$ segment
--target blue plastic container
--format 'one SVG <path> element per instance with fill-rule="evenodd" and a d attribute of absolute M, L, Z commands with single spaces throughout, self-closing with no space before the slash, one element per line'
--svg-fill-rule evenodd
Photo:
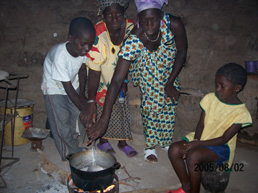
<path fill-rule="evenodd" d="M 251 72 L 252 73 L 257 72 L 257 61 L 245 61 L 245 68 L 247 72 Z"/>

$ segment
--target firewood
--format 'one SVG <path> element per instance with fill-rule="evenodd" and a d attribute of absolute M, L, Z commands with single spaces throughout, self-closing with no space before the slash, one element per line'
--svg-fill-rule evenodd
<path fill-rule="evenodd" d="M 43 153 L 40 149 L 37 149 L 37 150 L 41 157 L 41 161 L 39 165 L 42 172 L 47 174 L 49 176 L 53 178 L 63 185 L 67 185 L 67 181 L 68 177 L 70 174 L 71 173 L 59 167 L 47 159 Z"/>
<path fill-rule="evenodd" d="M 174 190 L 178 188 L 179 188 L 180 185 L 175 185 L 177 186 L 165 187 L 157 188 L 153 188 L 145 189 L 137 190 L 126 192 L 124 193 L 165 193 L 169 190 Z"/>

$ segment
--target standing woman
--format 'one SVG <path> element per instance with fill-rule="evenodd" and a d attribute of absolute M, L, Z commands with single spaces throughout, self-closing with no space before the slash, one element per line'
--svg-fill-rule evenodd
<path fill-rule="evenodd" d="M 88 88 L 88 97 L 90 101 L 88 112 L 90 116 L 85 127 L 87 128 L 95 121 L 96 113 L 99 120 L 101 115 L 105 101 L 105 97 L 116 67 L 118 57 L 118 53 L 123 42 L 135 25 L 132 20 L 125 17 L 125 11 L 131 0 L 97 0 L 99 11 L 103 18 L 104 19 L 95 25 L 97 37 L 95 44 L 90 52 L 87 56 L 91 59 L 87 61 L 87 66 L 89 67 Z M 137 153 L 132 147 L 127 144 L 126 140 L 132 140 L 132 137 L 130 127 L 130 114 L 128 106 L 127 84 L 128 80 L 125 80 L 121 89 L 125 96 L 125 101 L 121 104 L 117 99 L 114 105 L 107 131 L 100 141 L 97 147 L 102 150 L 114 154 L 116 153 L 108 141 L 108 139 L 114 140 L 118 140 L 118 147 L 129 157 L 134 157 Z M 97 113 L 96 110 L 96 105 L 97 107 Z"/>
<path fill-rule="evenodd" d="M 141 113 L 143 121 L 145 140 L 145 145 L 144 156 L 145 160 L 154 163 L 158 161 L 155 146 L 158 145 L 167 150 L 172 141 L 175 122 L 176 109 L 178 101 L 180 86 L 178 76 L 186 60 L 187 48 L 187 39 L 185 29 L 179 18 L 161 11 L 163 4 L 169 2 L 166 0 L 135 0 L 138 13 L 138 23 L 124 43 L 120 52 L 117 66 L 110 86 L 107 93 L 103 112 L 101 118 L 94 126 L 87 130 L 89 139 L 88 145 L 94 140 L 105 133 L 112 107 L 112 106 L 130 67 L 130 70 L 134 84 L 139 86 L 141 93 Z"/>

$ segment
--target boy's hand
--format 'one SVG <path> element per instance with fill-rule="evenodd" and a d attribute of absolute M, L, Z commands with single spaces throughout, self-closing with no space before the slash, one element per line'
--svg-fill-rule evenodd
<path fill-rule="evenodd" d="M 183 145 L 187 148 L 183 151 L 183 158 L 185 159 L 187 154 L 189 150 L 199 147 L 200 147 L 200 141 L 193 141 L 186 143 Z"/>
<path fill-rule="evenodd" d="M 80 101 L 84 107 L 88 104 L 87 103 L 88 99 L 84 96 L 79 95 L 79 97 Z"/>
<path fill-rule="evenodd" d="M 184 159 L 186 159 L 186 154 L 185 150 L 187 149 L 187 142 L 185 140 L 183 145 L 185 148 L 182 152 L 183 156 L 181 157 Z"/>

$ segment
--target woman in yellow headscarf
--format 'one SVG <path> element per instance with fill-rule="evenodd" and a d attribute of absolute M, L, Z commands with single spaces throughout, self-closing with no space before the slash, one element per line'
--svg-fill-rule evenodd
<path fill-rule="evenodd" d="M 94 120 L 93 116 L 97 114 L 98 120 L 100 117 L 104 106 L 106 93 L 111 82 L 116 66 L 118 58 L 118 53 L 124 40 L 132 29 L 134 25 L 133 21 L 125 17 L 125 11 L 129 4 L 130 0 L 98 0 L 99 14 L 103 16 L 103 20 L 95 25 L 96 33 L 97 37 L 92 49 L 87 56 L 91 59 L 86 61 L 89 68 L 88 87 L 88 97 L 91 103 L 87 112 L 93 117 L 86 123 L 86 128 L 90 126 L 92 120 Z M 127 83 L 128 83 L 126 79 L 121 90 L 125 96 L 125 101 L 121 104 L 117 99 L 114 105 L 109 123 L 108 128 L 104 136 L 101 137 L 97 147 L 102 150 L 114 154 L 116 153 L 108 141 L 108 139 L 114 140 L 118 140 L 118 148 L 125 152 L 128 157 L 132 157 L 138 154 L 132 147 L 127 144 L 126 140 L 132 140 L 132 137 L 130 129 L 130 114 L 128 106 Z M 97 113 L 96 110 L 95 100 L 97 104 Z"/>

